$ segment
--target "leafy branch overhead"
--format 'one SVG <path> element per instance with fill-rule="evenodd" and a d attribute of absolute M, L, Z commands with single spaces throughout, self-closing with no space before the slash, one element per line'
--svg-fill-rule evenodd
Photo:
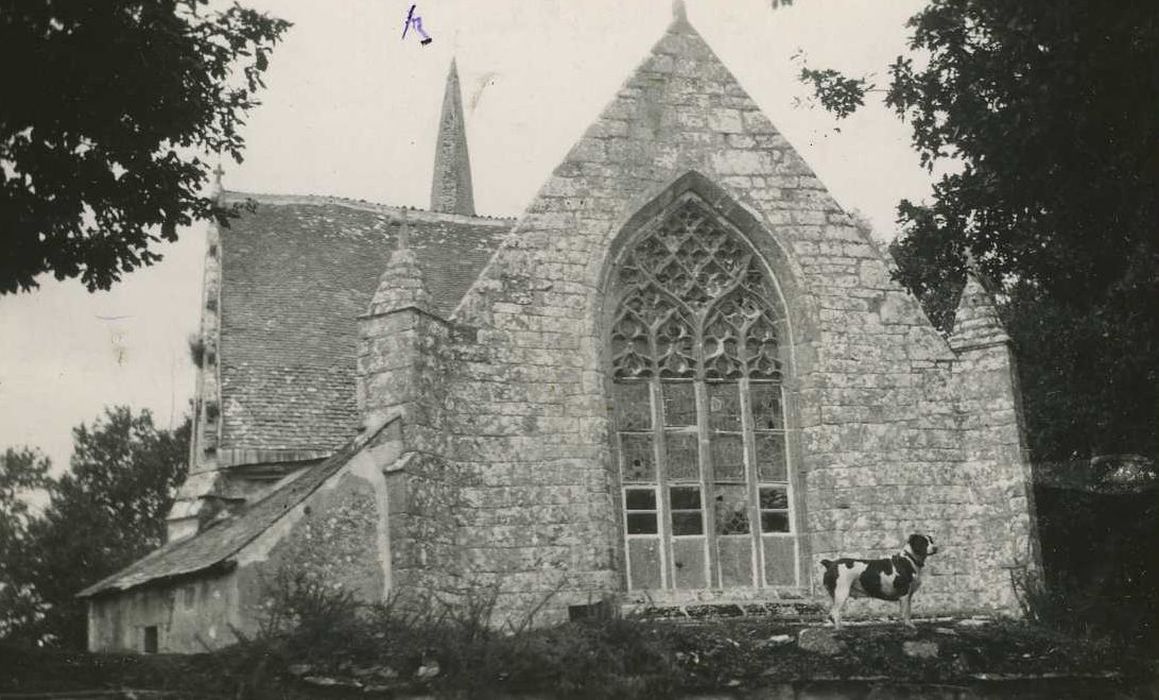
<path fill-rule="evenodd" d="M 57 279 L 80 278 L 90 290 L 107 289 L 125 273 L 160 260 L 155 244 L 176 239 L 178 228 L 202 219 L 225 222 L 231 212 L 201 194 L 214 166 L 206 154 L 225 154 L 240 163 L 245 142 L 238 131 L 254 105 L 273 48 L 290 24 L 235 4 L 221 11 L 207 11 L 208 0 L 105 0 L 93 3 L 34 3 L 0 0 L 0 60 L 7 68 L 0 73 L 0 223 L 7 249 L 0 261 L 0 294 L 35 288 L 37 275 L 51 272 Z"/>
<path fill-rule="evenodd" d="M 865 78 L 850 78 L 833 69 L 813 69 L 803 65 L 799 77 L 800 82 L 813 86 L 814 95 L 824 108 L 840 120 L 848 117 L 864 104 L 865 94 L 875 87 Z"/>
<path fill-rule="evenodd" d="M 909 125 L 914 148 L 926 169 L 945 164 L 928 202 L 901 201 L 897 210 L 902 233 L 892 247 L 899 264 L 899 279 L 916 293 L 944 330 L 950 323 L 967 251 L 972 252 L 988 275 L 1004 286 L 1006 321 L 1019 349 L 1032 447 L 1040 458 L 1061 458 L 1103 450 L 1159 452 L 1159 315 L 1153 311 L 1159 295 L 1159 122 L 1154 117 L 1159 100 L 1159 3 L 1125 3 L 1110 11 L 1097 0 L 932 0 L 909 20 L 909 51 L 891 64 L 884 103 Z M 833 70 L 804 67 L 800 78 L 837 118 L 845 118 L 861 106 L 873 85 Z"/>

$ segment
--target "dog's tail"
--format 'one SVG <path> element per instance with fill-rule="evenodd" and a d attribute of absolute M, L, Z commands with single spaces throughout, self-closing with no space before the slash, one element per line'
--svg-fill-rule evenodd
<path fill-rule="evenodd" d="M 820 560 L 820 565 L 824 568 L 829 569 L 834 562 L 831 560 L 825 559 Z"/>

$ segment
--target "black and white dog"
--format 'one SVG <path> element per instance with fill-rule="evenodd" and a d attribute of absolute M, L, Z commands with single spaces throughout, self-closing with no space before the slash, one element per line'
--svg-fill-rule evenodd
<path fill-rule="evenodd" d="M 921 571 L 927 557 L 936 553 L 938 549 L 928 535 L 914 534 L 909 537 L 905 546 L 899 553 L 887 558 L 870 560 L 864 559 L 841 558 L 835 561 L 823 559 L 820 563 L 825 569 L 823 583 L 832 600 L 831 617 L 836 628 L 840 630 L 842 608 L 849 597 L 871 597 L 886 600 L 899 601 L 903 623 L 910 628 L 914 626 L 910 619 L 912 596 L 919 588 Z"/>

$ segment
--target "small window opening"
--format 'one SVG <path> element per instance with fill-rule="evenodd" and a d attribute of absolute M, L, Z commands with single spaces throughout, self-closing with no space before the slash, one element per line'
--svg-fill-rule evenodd
<path fill-rule="evenodd" d="M 612 608 L 608 601 L 603 600 L 585 605 L 574 605 L 568 606 L 569 621 L 573 622 L 586 619 L 593 620 L 604 620 L 612 618 Z"/>
<path fill-rule="evenodd" d="M 154 654 L 158 652 L 158 627 L 154 625 L 144 627 L 144 638 L 143 642 L 144 652 L 150 654 Z"/>

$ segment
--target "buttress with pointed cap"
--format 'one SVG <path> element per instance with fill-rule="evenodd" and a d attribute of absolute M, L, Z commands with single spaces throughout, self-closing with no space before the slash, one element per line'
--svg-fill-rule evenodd
<path fill-rule="evenodd" d="M 431 197 L 431 211 L 460 214 L 474 216 L 473 190 L 459 79 L 456 62 L 452 59 L 447 77 L 437 139 Z"/>

